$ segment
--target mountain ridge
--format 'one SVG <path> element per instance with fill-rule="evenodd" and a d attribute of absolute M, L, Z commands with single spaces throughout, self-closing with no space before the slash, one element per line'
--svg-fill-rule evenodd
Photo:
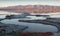
<path fill-rule="evenodd" d="M 16 5 L 18 6 L 12 6 L 1 8 L 0 9 L 0 10 L 5 11 L 9 11 L 21 13 L 24 12 L 33 13 L 31 12 L 36 13 L 42 13 L 47 12 L 45 13 L 52 12 L 60 12 L 60 6 L 56 6 L 46 5 L 24 5 L 26 6 L 20 5 Z"/>

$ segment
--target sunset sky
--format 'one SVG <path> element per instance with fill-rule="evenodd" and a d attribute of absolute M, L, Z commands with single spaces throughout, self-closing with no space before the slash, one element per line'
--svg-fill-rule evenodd
<path fill-rule="evenodd" d="M 60 0 L 0 0 L 0 7 L 5 7 L 10 6 L 23 5 L 32 5 L 30 4 L 34 5 L 36 4 L 39 5 L 51 5 L 56 6 L 60 6 Z"/>

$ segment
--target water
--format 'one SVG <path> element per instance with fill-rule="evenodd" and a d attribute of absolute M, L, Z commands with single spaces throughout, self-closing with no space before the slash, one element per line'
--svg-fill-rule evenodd
<path fill-rule="evenodd" d="M 5 17 L 6 15 L 0 15 L 0 19 L 6 18 Z"/>
<path fill-rule="evenodd" d="M 6 18 L 4 17 L 7 15 L 17 15 L 22 13 L 17 13 L 5 11 L 0 11 L 0 19 Z"/>
<path fill-rule="evenodd" d="M 22 22 L 18 22 L 19 18 L 17 19 L 7 19 L 0 21 L 1 22 L 5 24 L 12 24 L 19 25 L 28 26 L 29 27 L 28 30 L 24 30 L 26 31 L 33 32 L 48 32 L 46 31 L 57 32 L 58 31 L 57 27 L 49 25 L 45 25 L 40 23 L 41 24 L 33 23 L 28 23 Z M 5 18 L 6 15 L 0 15 L 1 17 L 0 18 Z M 37 31 L 37 30 L 38 30 L 39 31 Z"/>
<path fill-rule="evenodd" d="M 56 30 L 54 32 L 57 32 L 58 29 L 55 26 L 51 26 L 51 25 L 44 25 L 40 23 L 40 25 L 37 26 L 37 24 L 36 23 L 24 23 L 24 22 L 18 22 L 19 19 L 13 19 L 9 21 L 8 19 L 1 21 L 0 22 L 3 22 L 3 23 L 9 24 L 9 23 L 12 24 L 12 23 L 14 24 L 17 25 L 17 24 L 20 25 L 21 24 L 21 25 L 28 26 L 28 24 L 29 24 L 29 27 L 31 26 L 31 28 L 29 29 L 29 32 L 31 28 L 33 29 L 33 28 L 40 28 L 41 29 L 43 28 L 43 30 L 40 31 L 47 31 L 47 30 L 44 30 L 44 29 L 50 29 L 50 30 L 53 29 L 53 30 Z M 4 13 L 4 11 L 0 11 L 0 13 L 3 12 L 3 15 L 2 14 L 0 15 L 0 19 L 5 18 L 6 15 L 9 14 L 10 15 L 11 13 Z M 34 29 L 32 32 L 35 30 L 37 30 L 37 29 Z M 35 27 L 34 24 L 36 24 Z M 38 27 L 38 26 L 41 26 L 41 27 Z M 30 25 L 30 24 L 32 24 Z M 7 21 L 8 21 L 8 22 Z M 16 23 L 17 22 L 17 23 Z M 33 26 L 32 26 L 33 25 Z M 34 26 L 34 27 L 33 26 Z M 33 28 L 32 28 L 33 27 Z M 54 28 L 54 29 L 53 28 Z M 38 31 L 39 31 L 39 30 Z"/>

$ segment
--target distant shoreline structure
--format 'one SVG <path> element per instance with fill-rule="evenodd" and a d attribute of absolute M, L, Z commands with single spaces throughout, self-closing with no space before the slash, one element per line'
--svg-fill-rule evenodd
<path fill-rule="evenodd" d="M 46 12 L 42 13 L 30 13 L 28 14 L 37 15 L 60 15 L 60 12 L 51 12 L 45 13 Z M 17 12 L 18 13 L 14 12 L 4 11 L 0 11 L 0 15 L 18 15 L 23 13 L 19 13 Z M 26 13 L 28 12 L 23 12 Z"/>

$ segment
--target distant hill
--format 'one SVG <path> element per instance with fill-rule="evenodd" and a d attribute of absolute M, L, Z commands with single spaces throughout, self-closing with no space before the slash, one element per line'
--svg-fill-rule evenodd
<path fill-rule="evenodd" d="M 53 12 L 60 12 L 60 6 L 55 6 L 43 5 L 29 5 L 21 6 L 23 5 L 19 5 L 17 6 L 12 6 L 1 8 L 0 9 L 0 10 L 5 11 L 9 11 L 21 13 L 25 12 L 32 13 L 32 12 L 35 13 L 45 13 L 43 12 L 47 13 L 50 12 L 48 13 Z"/>

